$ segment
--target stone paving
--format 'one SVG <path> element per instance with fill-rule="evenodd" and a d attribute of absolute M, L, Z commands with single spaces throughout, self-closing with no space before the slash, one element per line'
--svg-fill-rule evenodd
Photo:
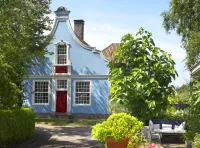
<path fill-rule="evenodd" d="M 36 135 L 33 139 L 28 141 L 21 145 L 17 146 L 17 147 L 22 148 L 99 148 L 103 147 L 103 144 L 98 141 L 94 140 L 91 139 L 91 127 L 89 126 L 82 127 L 74 126 L 53 126 L 45 124 L 37 124 L 36 127 Z"/>

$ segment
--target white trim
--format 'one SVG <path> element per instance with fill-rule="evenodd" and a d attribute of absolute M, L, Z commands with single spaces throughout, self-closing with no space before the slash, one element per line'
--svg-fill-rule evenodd
<path fill-rule="evenodd" d="M 56 112 L 56 82 L 55 78 L 52 78 L 52 112 Z"/>
<path fill-rule="evenodd" d="M 91 96 L 92 90 L 91 92 L 92 88 L 92 81 L 90 80 L 74 80 L 74 91 L 73 96 L 74 94 L 73 99 L 74 97 L 73 102 L 73 106 L 91 106 L 91 100 L 92 102 Z M 89 104 L 76 104 L 75 101 L 76 85 L 76 82 L 90 82 L 90 99 L 89 97 L 90 101 L 89 99 Z"/>
<path fill-rule="evenodd" d="M 50 90 L 51 92 L 50 87 L 50 80 L 33 80 L 32 83 L 33 83 L 32 86 L 32 105 L 49 105 L 50 103 L 50 94 L 51 94 Z M 35 95 L 34 89 L 35 91 L 35 82 L 48 82 L 48 103 L 35 103 L 34 98 L 35 100 L 35 96 L 34 93 Z"/>
<path fill-rule="evenodd" d="M 65 78 L 61 77 L 57 77 L 59 78 L 55 78 L 56 82 L 56 86 L 55 84 L 56 88 L 55 86 L 56 89 L 54 90 L 59 91 L 67 91 L 68 90 L 68 84 L 67 87 L 66 89 L 62 88 L 63 89 L 56 87 L 58 86 L 57 81 L 60 80 L 66 80 L 67 81 L 67 85 L 68 83 L 68 78 L 63 77 Z"/>
<path fill-rule="evenodd" d="M 65 113 L 64 111 L 64 114 L 68 114 L 70 110 L 68 110 L 69 102 L 70 104 L 69 97 L 70 99 L 69 92 L 69 86 L 70 88 L 69 83 L 68 81 L 70 80 L 66 77 L 56 77 L 54 78 L 55 82 L 55 87 L 54 91 L 55 89 L 54 95 L 55 93 L 55 105 L 54 103 L 55 112 L 56 114 L 56 109 L 57 95 L 57 91 L 66 91 L 67 93 L 67 102 L 66 107 L 67 109 Z M 67 80 L 67 89 L 57 89 L 57 80 Z"/>
<path fill-rule="evenodd" d="M 69 55 L 69 51 L 68 53 L 69 48 L 69 44 L 66 42 L 61 40 L 60 42 L 56 42 L 54 45 L 55 49 L 54 50 L 54 62 L 53 66 L 66 66 L 70 64 Z M 64 64 L 58 64 L 58 45 L 62 45 L 61 44 L 66 46 L 66 55 L 65 53 L 66 57 L 66 63 Z"/>
<path fill-rule="evenodd" d="M 200 67 L 200 64 L 199 64 L 192 70 L 192 74 L 194 74 L 199 71 Z"/>
<path fill-rule="evenodd" d="M 71 80 L 69 77 L 68 82 L 68 88 L 67 92 L 68 90 L 67 94 L 68 92 L 67 106 L 67 113 L 70 114 L 71 114 Z"/>
<path fill-rule="evenodd" d="M 70 20 L 69 19 L 65 22 L 67 22 L 67 25 L 70 32 L 74 40 L 80 45 L 84 48 L 87 49 L 91 50 L 93 53 L 99 53 L 102 59 L 106 61 L 107 63 L 109 61 L 103 54 L 101 50 L 96 49 L 96 47 L 94 47 L 88 46 L 84 44 L 78 39 L 73 30 L 71 26 Z"/>
<path fill-rule="evenodd" d="M 75 78 L 109 78 L 109 75 L 70 75 L 66 73 L 59 73 L 57 74 L 56 74 L 52 75 L 54 74 L 46 75 L 28 75 L 28 78 L 47 78 L 60 77 Z"/>
<path fill-rule="evenodd" d="M 78 39 L 73 30 L 71 26 L 70 20 L 68 16 L 64 16 L 63 18 L 63 16 L 59 16 L 59 17 L 55 15 L 55 19 L 54 20 L 56 21 L 54 21 L 52 29 L 50 33 L 51 34 L 54 36 L 55 34 L 55 32 L 58 26 L 58 22 L 61 21 L 61 22 L 66 21 L 67 25 L 68 28 L 72 36 L 77 43 L 83 47 L 90 50 L 94 53 L 99 53 L 103 60 L 106 60 L 104 61 L 109 62 L 109 58 L 108 60 L 103 54 L 101 50 L 96 49 L 96 47 L 94 47 L 88 46 L 84 44 Z"/>

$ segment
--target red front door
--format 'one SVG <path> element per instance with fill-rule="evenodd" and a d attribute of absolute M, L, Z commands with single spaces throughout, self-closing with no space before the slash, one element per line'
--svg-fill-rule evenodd
<path fill-rule="evenodd" d="M 56 112 L 66 112 L 67 108 L 67 91 L 57 91 L 56 94 Z"/>

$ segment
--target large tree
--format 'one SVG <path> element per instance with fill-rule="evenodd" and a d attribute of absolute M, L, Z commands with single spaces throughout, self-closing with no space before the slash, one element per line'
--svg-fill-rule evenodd
<path fill-rule="evenodd" d="M 51 21 L 48 15 L 51 12 L 49 7 L 51 0 L 0 0 L 0 47 L 0 107 L 10 107 L 21 103 L 21 97 L 23 87 L 21 82 L 26 75 L 29 67 L 34 64 L 32 59 L 35 58 L 42 62 L 47 52 L 45 48 L 49 43 L 51 39 L 51 35 L 44 35 L 44 31 L 50 30 L 50 25 Z"/>
<path fill-rule="evenodd" d="M 131 113 L 136 117 L 143 121 L 150 119 L 154 116 L 158 116 L 161 110 L 165 110 L 168 104 L 168 98 L 175 94 L 175 89 L 171 82 L 175 78 L 177 74 L 174 67 L 175 63 L 172 59 L 171 55 L 160 49 L 161 48 L 156 47 L 152 38 L 152 34 L 148 32 L 141 28 L 135 37 L 130 34 L 128 34 L 123 37 L 122 38 L 120 47 L 114 51 L 115 55 L 113 60 L 109 64 L 110 72 L 111 94 L 111 99 L 117 101 L 122 104 L 126 106 Z"/>
<path fill-rule="evenodd" d="M 186 63 L 188 68 L 190 68 L 195 64 L 200 61 L 199 57 L 200 55 L 200 42 L 199 37 L 200 39 L 200 16 L 199 18 L 200 10 L 200 1 L 198 0 L 171 0 L 169 6 L 169 10 L 165 11 L 161 14 L 163 18 L 163 25 L 167 32 L 169 32 L 172 30 L 174 30 L 182 37 L 183 47 L 185 49 L 187 54 L 186 59 Z"/>

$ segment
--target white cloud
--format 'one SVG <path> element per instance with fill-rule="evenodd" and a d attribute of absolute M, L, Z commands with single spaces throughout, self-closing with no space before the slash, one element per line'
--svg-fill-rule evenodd
<path fill-rule="evenodd" d="M 185 50 L 180 47 L 180 44 L 178 44 L 166 42 L 159 40 L 155 40 L 155 44 L 162 49 L 171 54 L 172 54 L 172 56 L 174 60 L 176 59 L 180 59 L 184 60 L 185 56 L 186 58 L 186 54 Z"/>
<path fill-rule="evenodd" d="M 122 36 L 126 34 L 127 33 L 131 33 L 135 36 L 136 30 L 129 28 L 121 28 L 117 26 L 113 23 L 114 24 L 99 24 L 91 22 L 87 22 L 87 26 L 85 26 L 85 40 L 90 44 L 95 47 L 96 47 L 101 50 L 108 46 L 112 43 L 120 42 Z M 173 83 L 176 86 L 180 86 L 183 84 L 188 82 L 190 78 L 189 77 L 189 72 L 186 70 L 184 60 L 186 54 L 184 49 L 181 48 L 179 43 L 177 42 L 170 42 L 172 41 L 166 39 L 166 34 L 164 38 L 164 36 L 160 34 L 156 34 L 159 39 L 155 39 L 153 36 L 156 46 L 157 46 L 171 54 L 173 58 L 176 63 L 175 67 L 179 75 Z M 171 38 L 168 35 L 167 38 Z"/>
<path fill-rule="evenodd" d="M 94 46 L 101 50 L 108 46 L 112 43 L 119 43 L 121 39 L 121 37 L 127 33 L 132 32 L 134 31 L 132 30 L 127 29 L 123 28 L 120 28 L 114 25 L 108 24 L 100 24 L 89 22 L 87 22 L 87 26 L 85 26 L 85 40 L 92 46 Z"/>

